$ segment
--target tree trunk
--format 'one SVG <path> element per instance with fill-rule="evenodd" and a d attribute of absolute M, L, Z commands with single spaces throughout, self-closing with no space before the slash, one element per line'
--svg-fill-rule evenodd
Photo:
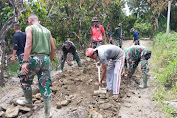
<path fill-rule="evenodd" d="M 8 19 L 0 31 L 0 37 L 1 47 L 1 51 L 2 51 L 0 59 L 1 61 L 0 70 L 1 68 L 0 73 L 0 86 L 3 86 L 5 81 L 4 80 L 3 73 L 4 75 L 4 64 L 5 48 L 5 44 L 6 46 L 5 41 L 5 37 L 8 31 L 14 24 L 15 23 L 17 22 L 19 17 L 21 13 L 25 12 L 27 10 L 24 10 L 20 11 L 20 8 L 22 8 L 22 0 L 10 0 L 10 2 L 12 5 L 14 9 L 14 15 Z"/>

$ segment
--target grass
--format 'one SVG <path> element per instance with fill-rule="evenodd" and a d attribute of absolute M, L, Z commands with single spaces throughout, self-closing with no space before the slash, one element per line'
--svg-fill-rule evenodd
<path fill-rule="evenodd" d="M 170 34 L 160 33 L 153 39 L 153 47 L 152 51 L 153 53 L 152 60 L 155 66 L 153 68 L 154 76 L 158 77 L 157 78 L 154 82 L 155 82 L 156 89 L 154 92 L 155 98 L 158 102 L 159 106 L 165 111 L 165 117 L 168 118 L 176 118 L 177 116 L 174 115 L 174 109 L 169 107 L 167 103 L 167 101 L 174 100 L 177 98 L 177 56 L 177 33 L 175 32 L 171 32 Z"/>

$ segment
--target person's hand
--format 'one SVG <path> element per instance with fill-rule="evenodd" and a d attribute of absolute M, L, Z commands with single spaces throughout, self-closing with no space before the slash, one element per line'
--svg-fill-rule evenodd
<path fill-rule="evenodd" d="M 28 69 L 27 66 L 28 68 L 28 63 L 23 63 L 21 70 L 22 71 L 21 75 L 26 75 L 28 73 Z"/>
<path fill-rule="evenodd" d="M 12 56 L 11 59 L 11 63 L 14 63 L 15 61 L 15 56 Z"/>
<path fill-rule="evenodd" d="M 101 66 L 101 64 L 102 63 L 98 62 L 97 61 L 96 66 Z"/>
<path fill-rule="evenodd" d="M 125 76 L 125 72 L 123 71 L 121 75 L 121 76 Z"/>

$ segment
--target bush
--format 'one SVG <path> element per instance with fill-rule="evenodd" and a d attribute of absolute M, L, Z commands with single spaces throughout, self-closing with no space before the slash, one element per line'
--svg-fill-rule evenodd
<path fill-rule="evenodd" d="M 152 25 L 149 23 L 135 23 L 134 25 L 134 29 L 138 31 L 139 32 L 141 37 L 147 38 L 151 36 L 149 35 L 152 35 Z"/>

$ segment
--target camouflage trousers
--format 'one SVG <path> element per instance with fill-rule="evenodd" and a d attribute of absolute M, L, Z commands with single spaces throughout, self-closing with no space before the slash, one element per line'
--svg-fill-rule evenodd
<path fill-rule="evenodd" d="M 139 39 L 137 40 L 135 40 L 135 45 L 140 45 Z"/>
<path fill-rule="evenodd" d="M 93 41 L 92 44 L 92 48 L 96 48 L 103 44 L 103 42 L 101 41 Z"/>
<path fill-rule="evenodd" d="M 121 38 L 117 38 L 115 41 L 115 45 L 120 47 L 121 49 L 122 45 L 122 39 Z"/>
<path fill-rule="evenodd" d="M 20 71 L 21 69 L 23 62 L 22 63 L 24 55 L 25 54 L 21 54 L 18 56 L 18 61 Z"/>
<path fill-rule="evenodd" d="M 128 60 L 129 66 L 128 72 L 128 76 L 131 78 L 135 71 L 140 61 L 139 60 L 137 61 L 132 60 Z M 146 60 L 141 60 L 141 69 L 143 74 L 147 74 L 148 73 L 147 64 L 148 66 L 148 61 Z"/>
<path fill-rule="evenodd" d="M 28 68 L 28 72 L 25 76 L 21 76 L 20 79 L 21 86 L 23 90 L 28 90 L 32 89 L 31 86 L 33 82 L 34 76 L 37 75 L 38 77 L 39 88 L 40 92 L 44 98 L 44 99 L 51 98 L 51 91 L 49 87 L 50 87 L 51 83 L 50 66 L 50 58 L 47 56 L 30 56 L 29 61 Z"/>

